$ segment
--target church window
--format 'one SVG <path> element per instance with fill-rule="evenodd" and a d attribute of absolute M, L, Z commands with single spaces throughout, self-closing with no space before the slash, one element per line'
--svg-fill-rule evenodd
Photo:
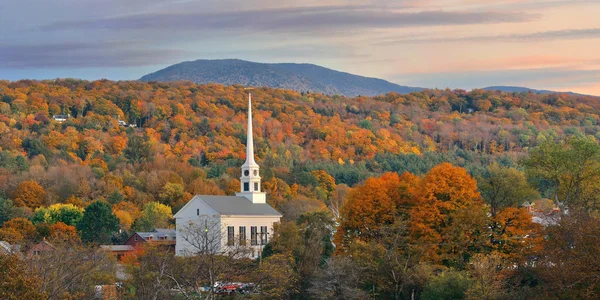
<path fill-rule="evenodd" d="M 227 229 L 228 238 L 227 243 L 228 246 L 233 246 L 234 244 L 234 226 L 228 226 Z"/>
<path fill-rule="evenodd" d="M 255 226 L 251 226 L 251 245 L 258 245 L 257 238 L 257 227 Z"/>
<path fill-rule="evenodd" d="M 249 171 L 247 170 L 244 171 L 244 176 L 249 176 Z"/>
<path fill-rule="evenodd" d="M 260 232 L 261 240 L 261 245 L 266 245 L 268 241 L 267 240 L 267 226 L 261 226 L 261 234 Z"/>
<path fill-rule="evenodd" d="M 254 191 L 259 191 L 259 186 L 258 182 L 255 182 L 254 185 Z"/>
<path fill-rule="evenodd" d="M 244 182 L 244 191 L 249 191 L 249 182 Z"/>
<path fill-rule="evenodd" d="M 257 176 L 258 175 L 258 171 L 256 170 L 253 171 L 254 176 Z"/>
<path fill-rule="evenodd" d="M 200 214 L 200 210 L 198 208 L 197 210 L 197 216 L 201 215 Z"/>
<path fill-rule="evenodd" d="M 246 227 L 244 226 L 240 226 L 239 229 L 239 244 L 243 246 L 247 245 L 246 244 Z"/>

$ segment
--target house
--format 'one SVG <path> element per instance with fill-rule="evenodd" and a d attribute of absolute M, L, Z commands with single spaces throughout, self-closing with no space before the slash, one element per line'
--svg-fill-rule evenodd
<path fill-rule="evenodd" d="M 110 253 L 115 256 L 118 261 L 119 261 L 123 258 L 122 257 L 129 253 L 133 252 L 135 250 L 133 246 L 129 245 L 100 245 L 101 249 Z"/>
<path fill-rule="evenodd" d="M 65 121 L 70 118 L 70 114 L 65 115 L 63 114 L 58 114 L 60 115 L 55 115 L 54 114 L 53 119 L 56 121 L 60 123 L 64 122 Z"/>
<path fill-rule="evenodd" d="M 151 232 L 136 232 L 130 236 L 128 240 L 124 242 L 124 245 L 128 245 L 135 248 L 147 243 L 158 243 L 171 246 L 170 247 L 174 249 L 176 241 L 176 234 L 174 229 L 156 229 Z"/>
<path fill-rule="evenodd" d="M 232 196 L 196 195 L 182 208 L 175 214 L 176 226 L 176 255 L 184 256 L 199 253 L 230 253 L 235 250 L 245 250 L 247 256 L 257 258 L 273 233 L 273 224 L 279 222 L 282 215 L 266 202 L 266 193 L 261 192 L 261 178 L 259 172 L 259 166 L 254 159 L 252 127 L 251 96 L 249 94 L 248 107 L 248 129 L 246 149 L 246 161 L 241 167 L 240 192 Z"/>
<path fill-rule="evenodd" d="M 50 243 L 44 239 L 39 243 L 36 244 L 31 247 L 27 253 L 28 256 L 39 256 L 44 253 L 50 252 L 54 250 L 55 250 L 55 246 Z"/>

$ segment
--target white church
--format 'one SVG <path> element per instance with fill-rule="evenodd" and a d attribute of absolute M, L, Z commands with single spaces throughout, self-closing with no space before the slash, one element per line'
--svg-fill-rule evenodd
<path fill-rule="evenodd" d="M 251 95 L 249 95 L 248 104 L 248 128 L 246 150 L 246 162 L 241 166 L 240 192 L 233 196 L 196 195 L 182 208 L 175 214 L 176 226 L 176 255 L 182 256 L 193 255 L 199 253 L 223 254 L 237 251 L 244 252 L 243 256 L 258 257 L 263 248 L 269 241 L 273 233 L 273 224 L 279 222 L 282 215 L 266 202 L 266 193 L 261 192 L 261 178 L 259 174 L 259 165 L 255 162 L 254 156 L 252 126 Z"/>

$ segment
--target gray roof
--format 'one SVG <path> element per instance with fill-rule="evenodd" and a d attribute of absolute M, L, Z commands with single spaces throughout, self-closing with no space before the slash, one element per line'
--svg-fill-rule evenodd
<path fill-rule="evenodd" d="M 245 197 L 235 196 L 219 196 L 197 195 L 200 199 L 217 212 L 222 215 L 242 215 L 265 216 L 283 216 L 268 204 L 264 203 L 253 203 Z"/>
<path fill-rule="evenodd" d="M 169 240 L 175 240 L 176 238 L 176 233 L 175 229 L 155 229 L 155 231 L 151 232 L 135 232 L 144 239 L 148 239 L 148 237 L 165 237 Z"/>

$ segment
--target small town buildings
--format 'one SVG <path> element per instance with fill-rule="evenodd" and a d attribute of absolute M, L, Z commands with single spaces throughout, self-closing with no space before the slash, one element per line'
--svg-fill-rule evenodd
<path fill-rule="evenodd" d="M 176 255 L 184 256 L 199 253 L 231 253 L 232 251 L 245 250 L 245 256 L 258 257 L 263 248 L 268 242 L 273 232 L 273 224 L 279 222 L 282 215 L 266 203 L 266 193 L 261 192 L 261 178 L 259 172 L 259 166 L 254 159 L 252 127 L 251 96 L 249 94 L 248 105 L 248 129 L 246 149 L 246 161 L 241 167 L 240 192 L 232 196 L 196 195 L 182 208 L 175 214 L 177 234 L 176 232 Z"/>

